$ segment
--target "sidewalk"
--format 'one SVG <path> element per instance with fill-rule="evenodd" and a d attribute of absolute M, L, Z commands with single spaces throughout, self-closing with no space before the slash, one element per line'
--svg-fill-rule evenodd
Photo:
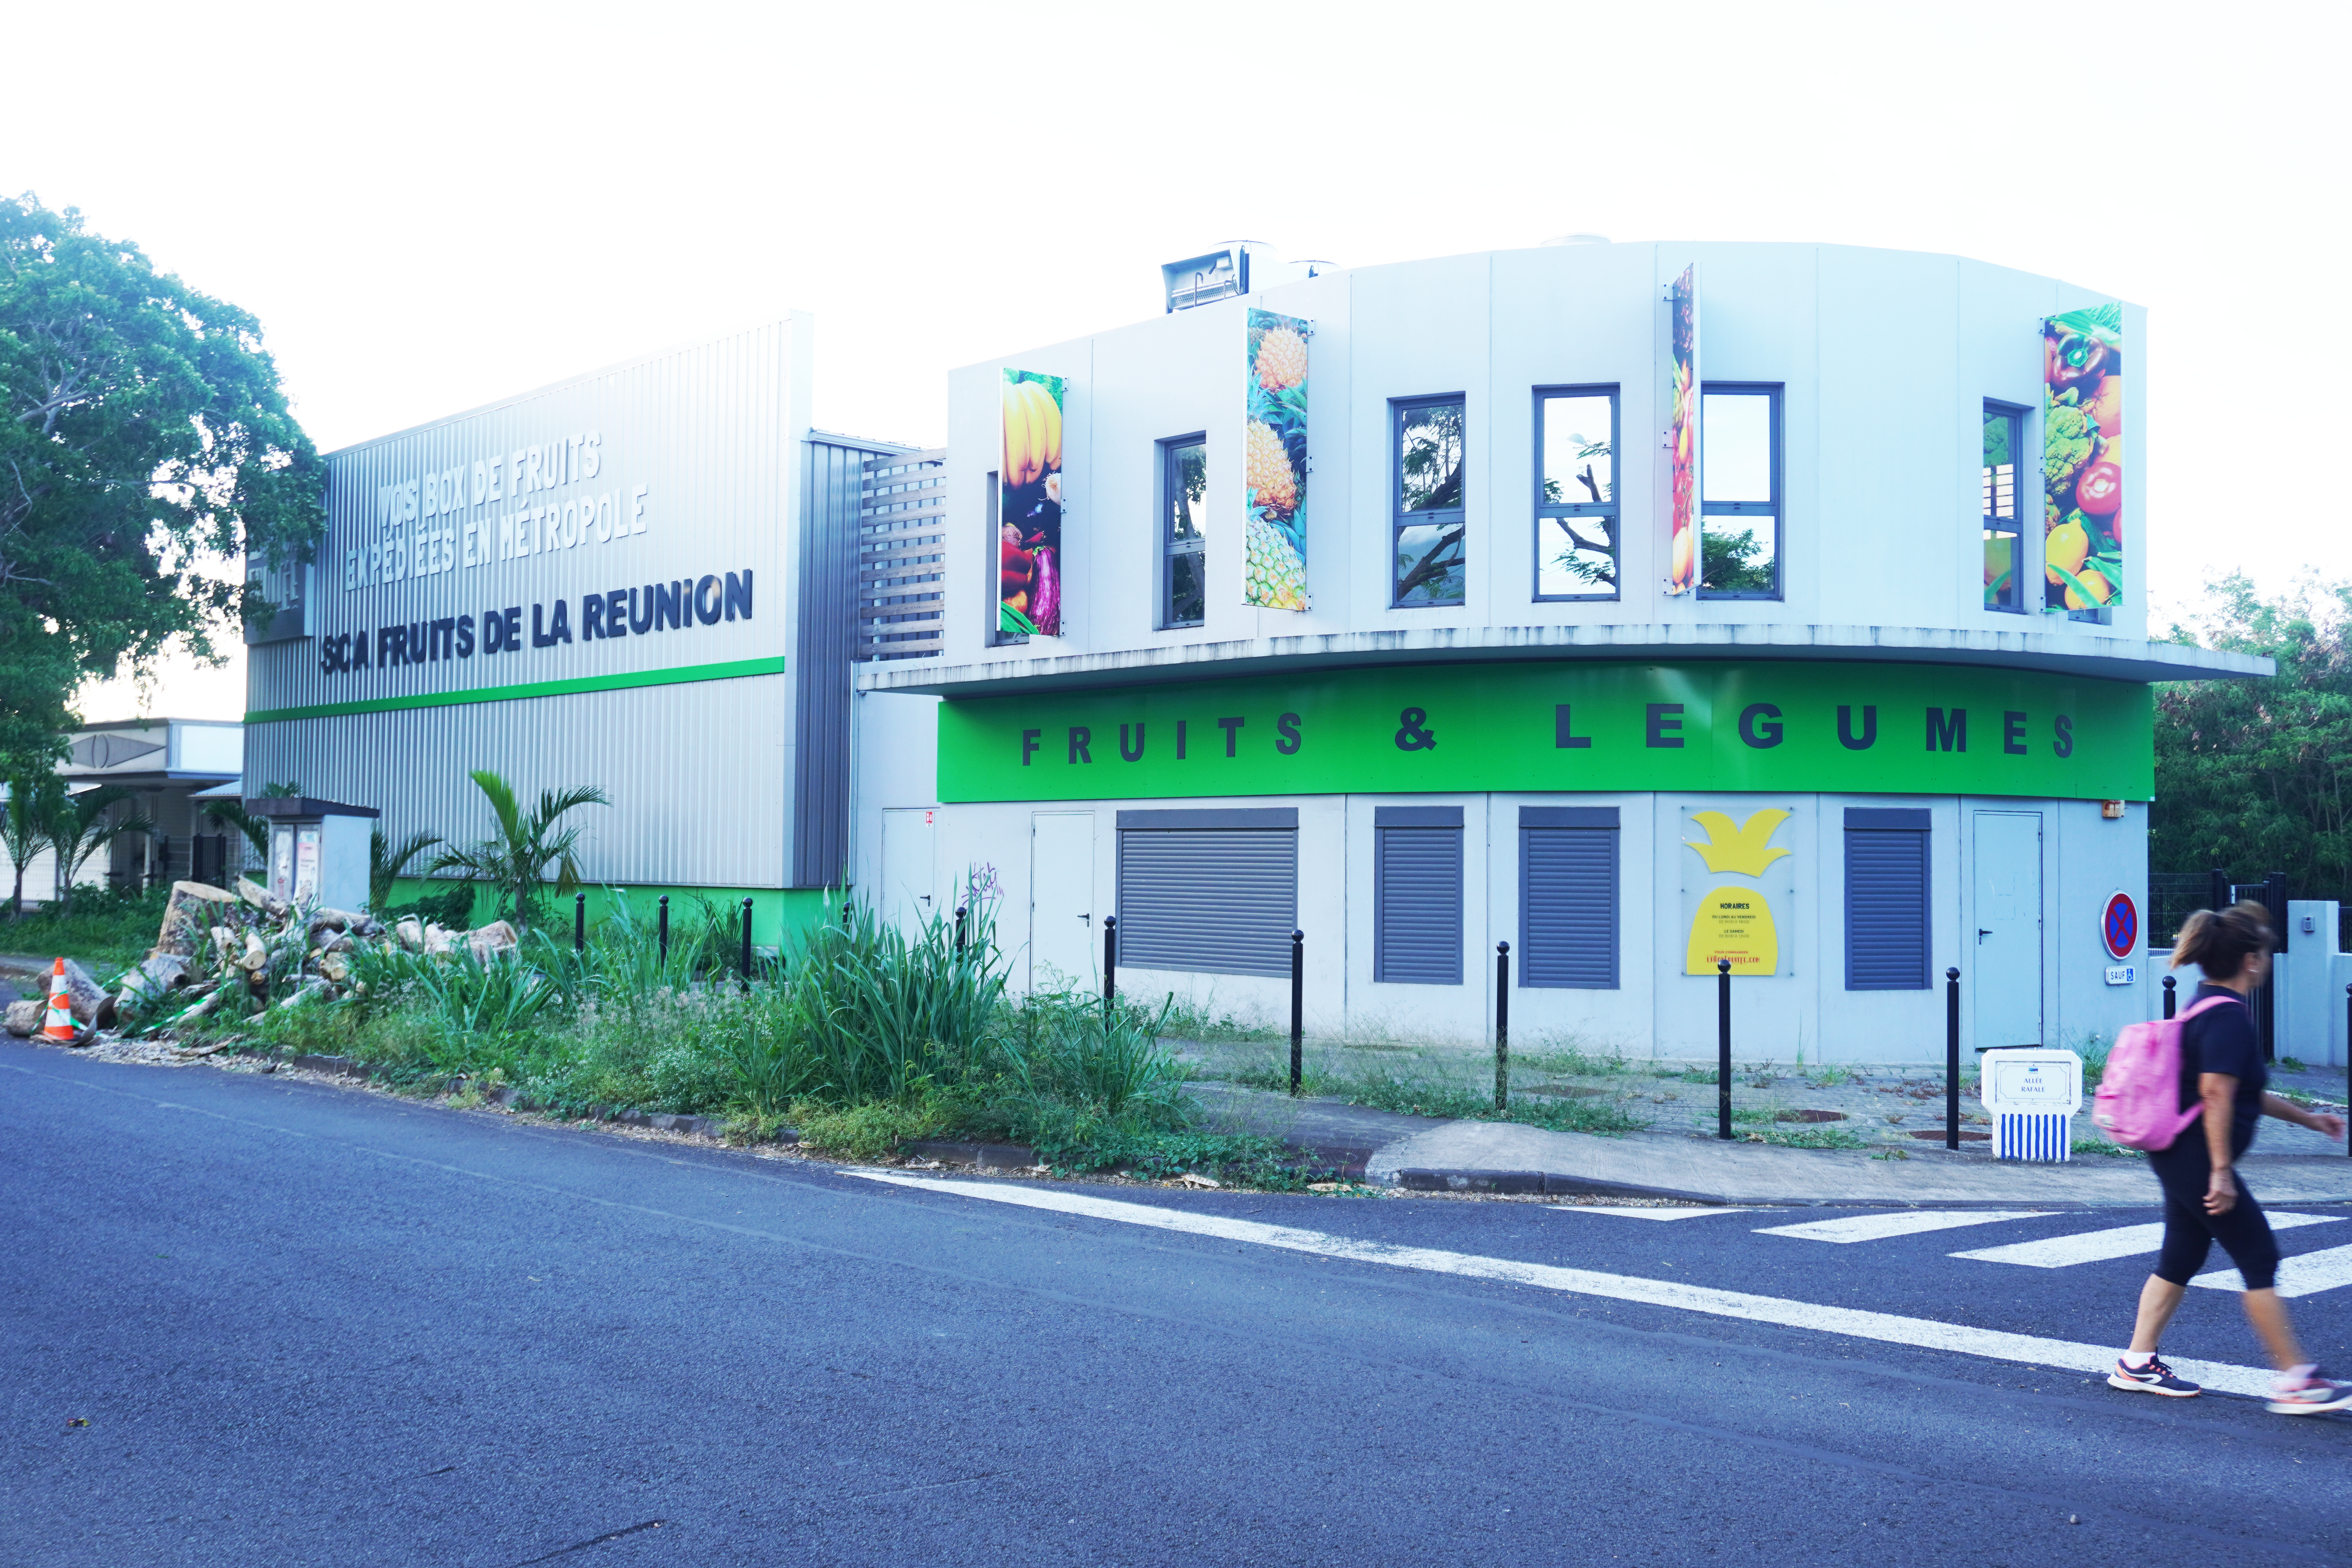
<path fill-rule="evenodd" d="M 2158 1202 L 2156 1182 L 2138 1159 L 2091 1155 L 2058 1165 L 1994 1162 L 1988 1153 L 1919 1148 L 1900 1161 L 1855 1151 L 1804 1150 L 1720 1142 L 1675 1131 L 1607 1137 L 1495 1122 L 1450 1121 L 1365 1109 L 1329 1100 L 1303 1100 L 1219 1083 L 1195 1083 L 1192 1091 L 1227 1124 L 1311 1150 L 1374 1184 L 1418 1189 L 1664 1197 L 1718 1205 L 1857 1205 L 1956 1207 L 2148 1206 Z M 2242 1165 L 2248 1185 L 2267 1205 L 2352 1202 L 2352 1157 L 2255 1152 Z"/>

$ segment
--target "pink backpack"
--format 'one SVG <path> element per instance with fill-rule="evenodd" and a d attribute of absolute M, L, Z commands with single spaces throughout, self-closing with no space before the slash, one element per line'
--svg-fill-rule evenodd
<path fill-rule="evenodd" d="M 2188 1021 L 2210 1008 L 2234 1002 L 2234 997 L 2207 997 L 2175 1018 L 2131 1025 L 2123 1029 L 2111 1051 L 2094 1101 L 2093 1121 L 2118 1144 L 2146 1152 L 2168 1149 L 2184 1130 L 2202 1114 L 2202 1104 L 2179 1109 L 2182 1030 Z"/>

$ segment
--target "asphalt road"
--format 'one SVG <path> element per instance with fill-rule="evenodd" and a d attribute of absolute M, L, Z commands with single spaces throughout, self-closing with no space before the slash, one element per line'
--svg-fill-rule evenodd
<path fill-rule="evenodd" d="M 1759 1231 L 1856 1211 L 1720 1213 L 1669 1223 L 1517 1204 L 1312 1198 L 1003 1182 L 991 1191 L 1146 1205 L 1145 1219 L 1241 1226 L 1219 1236 L 883 1184 L 822 1165 L 541 1127 L 258 1076 L 116 1067 L 16 1046 L 0 1049 L 1 1563 L 347 1564 L 1112 1563 L 1920 1563 L 2352 1562 L 2352 1419 L 2274 1417 L 2242 1397 L 2170 1402 L 2110 1391 L 2093 1375 L 1953 1352 L 1346 1255 L 1370 1242 L 1653 1282 L 2105 1345 L 2120 1339 L 2146 1256 L 2041 1268 L 1948 1254 L 2145 1223 L 2154 1214 L 2055 1214 L 1850 1244 Z M 2168 1352 L 2244 1365 L 2257 1360 L 2230 1292 L 2194 1289 Z M 2352 1286 L 2294 1302 L 2318 1353 L 2352 1365 Z M 2352 1210 L 2330 1216 L 2283 1237 L 2292 1256 L 2352 1244 Z M 1268 1223 L 1306 1242 L 1248 1240 Z"/>

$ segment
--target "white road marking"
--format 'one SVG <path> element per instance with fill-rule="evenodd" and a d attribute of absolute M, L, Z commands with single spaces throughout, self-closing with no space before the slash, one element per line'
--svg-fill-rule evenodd
<path fill-rule="evenodd" d="M 2053 1268 L 2156 1252 L 2161 1247 L 2164 1226 L 2159 1223 L 2120 1227 L 1950 1254 L 1954 1258 Z M 2345 1216 L 2271 1213 L 2268 1217 L 2274 1229 L 2285 1229 L 2336 1221 Z"/>
<path fill-rule="evenodd" d="M 2044 1217 L 2047 1211 L 2003 1211 L 1895 1210 L 1840 1218 L 1757 1229 L 1759 1234 L 1786 1236 L 1843 1244 L 1851 1244 L 1957 1227 L 2034 1217 Z"/>
<path fill-rule="evenodd" d="M 1673 1221 L 1717 1215 L 1756 1212 L 1750 1209 L 1737 1207 L 1677 1207 L 1674 1208 L 1639 1207 L 1596 1205 L 1559 1205 L 1549 1206 L 1558 1212 L 1574 1212 L 1609 1215 L 1658 1221 Z"/>
<path fill-rule="evenodd" d="M 1609 1273 L 1374 1242 L 1201 1213 L 1108 1200 L 1040 1186 L 934 1179 L 870 1170 L 844 1172 L 868 1180 L 992 1202 L 1261 1246 L 1339 1259 L 1512 1283 L 1591 1297 L 1632 1302 L 2084 1373 L 2105 1372 L 2118 1353 L 2114 1348 Z M 2272 1373 L 2253 1367 L 2179 1359 L 2172 1363 L 2181 1374 L 2213 1390 L 2266 1397 Z"/>
<path fill-rule="evenodd" d="M 2352 1246 L 2345 1246 L 2283 1259 L 2275 1287 L 2280 1297 L 2299 1297 L 2352 1284 Z M 2233 1268 L 2194 1277 L 2191 1285 L 2235 1291 L 2243 1289 L 2242 1275 Z M 2274 1225 L 2280 1216 L 2272 1215 Z"/>

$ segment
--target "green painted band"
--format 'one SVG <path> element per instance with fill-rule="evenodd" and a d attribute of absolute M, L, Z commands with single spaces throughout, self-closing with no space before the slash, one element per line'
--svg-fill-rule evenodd
<path fill-rule="evenodd" d="M 1641 664 L 1579 660 L 1339 670 L 1321 674 L 941 701 L 938 718 L 940 799 L 967 802 L 1372 793 L 1755 791 L 2147 800 L 2153 793 L 2153 689 L 2142 684 L 1965 666 L 1779 661 Z"/>
<path fill-rule="evenodd" d="M 562 679 L 481 689 L 248 711 L 242 721 L 250 724 L 478 703 L 778 674 L 785 672 L 787 661 L 783 656 L 763 658 L 655 670 Z"/>

